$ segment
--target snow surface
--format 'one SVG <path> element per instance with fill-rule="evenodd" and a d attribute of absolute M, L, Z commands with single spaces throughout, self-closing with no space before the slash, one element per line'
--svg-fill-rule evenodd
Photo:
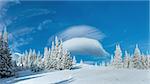
<path fill-rule="evenodd" d="M 90 65 L 83 64 L 81 65 L 77 65 L 75 69 L 71 70 L 54 71 L 48 72 L 32 73 L 32 72 L 28 70 L 19 72 L 17 76 L 15 77 L 10 78 L 0 79 L 0 84 L 36 84 L 150 84 L 150 72 L 149 70 L 145 70 L 129 69 L 115 69 L 111 67 L 94 66 Z"/>
<path fill-rule="evenodd" d="M 97 55 L 100 56 L 108 55 L 108 51 L 107 53 L 104 48 L 103 48 L 101 44 L 98 40 L 82 37 L 78 38 L 73 38 L 68 40 L 64 42 L 63 43 L 63 48 L 67 49 L 71 52 L 81 54 L 85 53 L 84 54 L 96 55 L 97 57 Z"/>

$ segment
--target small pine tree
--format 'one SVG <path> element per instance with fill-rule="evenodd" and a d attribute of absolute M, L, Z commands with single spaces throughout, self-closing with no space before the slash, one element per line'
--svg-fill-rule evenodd
<path fill-rule="evenodd" d="M 130 56 L 127 51 L 125 51 L 124 62 L 123 67 L 125 68 L 129 68 L 130 64 Z"/>
<path fill-rule="evenodd" d="M 147 69 L 146 58 L 146 57 L 143 53 L 141 56 L 140 64 L 141 62 L 141 67 L 139 68 L 146 69 Z"/>
<path fill-rule="evenodd" d="M 117 45 L 116 46 L 115 54 L 113 64 L 116 68 L 121 68 L 122 66 L 122 52 L 119 44 Z"/>
<path fill-rule="evenodd" d="M 83 64 L 83 60 L 81 58 L 80 63 L 81 64 Z"/>
<path fill-rule="evenodd" d="M 28 69 L 29 68 L 28 63 L 29 59 L 28 61 L 28 51 L 25 51 L 25 64 L 26 64 L 25 68 Z"/>
<path fill-rule="evenodd" d="M 94 65 L 96 68 L 98 66 L 96 61 Z"/>
<path fill-rule="evenodd" d="M 28 64 L 29 70 L 31 68 L 32 60 L 32 49 L 29 50 L 28 59 Z"/>
<path fill-rule="evenodd" d="M 46 69 L 48 67 L 47 63 L 48 65 L 48 60 L 49 52 L 47 47 L 45 47 L 44 50 L 44 65 Z"/>
<path fill-rule="evenodd" d="M 105 62 L 103 60 L 101 64 L 103 66 L 105 66 Z"/>
<path fill-rule="evenodd" d="M 148 55 L 147 58 L 147 67 L 150 68 L 150 55 Z"/>
<path fill-rule="evenodd" d="M 77 57 L 73 56 L 73 64 L 75 65 L 77 61 L 76 62 L 76 58 Z"/>
<path fill-rule="evenodd" d="M 62 62 L 65 70 L 66 69 L 71 69 L 73 64 L 73 60 L 71 59 L 70 54 L 66 49 L 64 52 L 63 58 L 62 56 Z"/>
<path fill-rule="evenodd" d="M 134 52 L 133 61 L 133 67 L 136 68 L 140 68 L 140 59 L 141 53 L 138 47 L 138 46 L 137 44 Z"/>

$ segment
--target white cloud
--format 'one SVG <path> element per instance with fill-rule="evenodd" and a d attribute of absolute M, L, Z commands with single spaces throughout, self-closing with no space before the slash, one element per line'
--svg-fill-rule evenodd
<path fill-rule="evenodd" d="M 25 28 L 21 28 L 17 30 L 15 30 L 12 32 L 10 33 L 15 37 L 17 37 L 26 35 L 34 31 L 35 30 L 31 27 L 23 27 Z"/>
<path fill-rule="evenodd" d="M 41 8 L 31 8 L 29 9 L 23 10 L 19 12 L 19 14 L 20 15 L 14 16 L 15 17 L 14 20 L 22 20 L 32 18 L 36 16 L 39 16 L 40 18 L 41 15 L 54 14 L 53 11 L 54 10 L 50 10 Z"/>
<path fill-rule="evenodd" d="M 95 39 L 100 40 L 104 38 L 104 34 L 100 31 L 94 27 L 85 25 L 81 25 L 77 26 L 74 26 L 67 29 L 59 34 L 58 36 L 63 39 L 68 39 L 76 37 L 85 37 Z"/>
<path fill-rule="evenodd" d="M 39 31 L 45 28 L 44 26 L 51 23 L 53 21 L 49 19 L 47 20 L 46 20 L 39 24 L 38 28 L 37 28 Z"/>
<path fill-rule="evenodd" d="M 0 31 L 2 31 L 4 27 L 4 25 L 2 24 L 0 24 Z"/>
<path fill-rule="evenodd" d="M 14 30 L 13 32 L 9 33 L 8 38 L 9 38 L 10 46 L 13 50 L 14 51 L 19 51 L 19 47 L 25 45 L 29 44 L 33 39 L 33 38 L 28 36 L 29 33 L 30 35 L 33 31 L 33 28 L 27 27 L 23 28 L 18 29 L 20 30 Z M 27 38 L 24 37 L 25 35 L 26 37 Z"/>
<path fill-rule="evenodd" d="M 31 8 L 33 9 L 28 9 L 24 11 L 21 13 L 21 17 L 24 16 L 22 17 L 29 18 L 35 16 L 37 16 L 51 13 L 53 12 L 48 10 L 49 9 L 36 8 Z"/>
<path fill-rule="evenodd" d="M 70 27 L 63 31 L 56 34 L 55 36 L 59 36 L 57 37 L 60 38 L 64 41 L 72 38 L 79 37 L 84 37 L 98 40 L 102 40 L 105 36 L 102 32 L 94 27 L 86 25 L 77 25 L 79 26 L 74 26 Z M 48 40 L 48 45 L 52 43 L 51 42 L 54 38 L 54 36 L 51 36 Z"/>
<path fill-rule="evenodd" d="M 98 40 L 86 38 L 73 38 L 69 40 L 65 40 L 67 41 L 63 42 L 63 46 L 64 48 L 69 50 L 70 52 L 74 53 L 83 54 L 87 54 L 99 56 L 105 56 L 109 54 L 105 51 L 105 50 L 102 45 Z"/>
<path fill-rule="evenodd" d="M 17 4 L 21 2 L 18 0 L 0 0 L 0 19 L 2 19 L 2 17 L 6 14 L 4 13 L 8 10 L 4 7 L 8 6 L 9 3 L 13 4 Z"/>
<path fill-rule="evenodd" d="M 15 39 L 14 37 L 13 41 L 10 46 L 13 52 L 14 51 L 18 51 L 19 52 L 20 51 L 19 48 L 20 47 L 24 45 L 26 45 L 30 43 L 33 39 L 32 37 L 28 38 L 19 38 Z"/>
<path fill-rule="evenodd" d="M 11 21 L 11 20 L 7 18 L 4 17 L 8 15 L 6 13 L 9 6 L 20 3 L 19 0 L 0 0 L 0 32 L 2 29 L 3 28 L 12 22 Z"/>

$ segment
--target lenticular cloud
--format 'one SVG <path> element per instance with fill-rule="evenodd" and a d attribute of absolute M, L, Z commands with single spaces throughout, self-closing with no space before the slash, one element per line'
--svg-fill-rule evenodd
<path fill-rule="evenodd" d="M 57 34 L 58 37 L 64 40 L 66 40 L 77 37 L 84 37 L 98 40 L 102 40 L 105 36 L 102 32 L 94 27 L 89 26 L 85 25 L 80 25 L 78 26 L 74 26 L 70 27 L 63 31 Z"/>
<path fill-rule="evenodd" d="M 76 26 L 73 26 L 68 28 L 63 31 L 60 32 L 54 35 L 57 36 L 60 40 L 61 38 L 64 42 L 63 43 L 63 47 L 67 49 L 72 53 L 72 52 L 82 54 L 87 54 L 99 56 L 104 56 L 109 54 L 105 51 L 105 50 L 102 45 L 99 41 L 103 39 L 105 36 L 102 32 L 94 27 L 89 26 L 85 25 L 80 25 Z M 49 44 L 51 44 L 51 42 L 54 37 L 55 36 L 53 36 L 49 38 L 48 43 Z"/>
<path fill-rule="evenodd" d="M 101 43 L 94 39 L 84 38 L 73 38 L 69 40 L 65 40 L 67 41 L 63 42 L 63 46 L 66 50 L 67 49 L 71 52 L 81 54 L 86 54 L 100 56 L 107 56 L 108 54 L 104 49 L 101 44 Z"/>

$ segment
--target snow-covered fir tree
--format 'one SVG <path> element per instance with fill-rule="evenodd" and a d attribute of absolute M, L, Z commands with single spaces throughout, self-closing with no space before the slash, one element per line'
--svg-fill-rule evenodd
<path fill-rule="evenodd" d="M 140 68 L 145 69 L 147 68 L 146 60 L 147 62 L 146 57 L 144 54 L 143 54 L 141 54 L 140 64 Z"/>
<path fill-rule="evenodd" d="M 45 54 L 44 57 L 45 64 L 44 62 L 44 64 L 46 69 L 54 69 L 55 68 L 57 63 L 56 63 L 55 59 L 56 60 L 55 50 L 54 46 L 54 42 L 52 42 L 52 46 L 50 50 L 49 48 L 49 54 L 48 58 Z M 44 50 L 44 52 L 45 52 L 45 51 Z M 47 55 L 48 55 L 48 54 L 47 53 Z M 45 58 L 45 56 L 46 56 L 46 57 Z"/>
<path fill-rule="evenodd" d="M 8 44 L 8 36 L 7 38 L 8 35 L 6 29 L 5 27 L 3 35 L 1 31 L 0 34 L 0 77 L 7 77 L 15 75 L 14 68 L 12 62 L 12 60 L 10 50 Z"/>
<path fill-rule="evenodd" d="M 70 57 L 70 53 L 65 49 L 63 49 L 62 43 L 61 39 L 60 42 L 56 36 L 55 38 L 55 42 L 56 43 L 52 42 L 52 46 L 51 49 L 46 48 L 44 51 L 44 61 L 45 69 L 50 69 L 48 70 L 53 69 L 61 70 L 66 69 L 71 69 L 73 64 L 72 58 Z"/>
<path fill-rule="evenodd" d="M 146 58 L 147 67 L 150 68 L 150 54 L 147 54 L 147 60 Z"/>
<path fill-rule="evenodd" d="M 117 68 L 121 68 L 122 66 L 122 52 L 119 44 L 117 44 L 116 47 L 114 58 L 113 62 L 113 66 L 115 66 Z"/>
<path fill-rule="evenodd" d="M 32 60 L 32 49 L 29 50 L 28 59 L 28 67 L 31 68 Z"/>
<path fill-rule="evenodd" d="M 112 54 L 110 58 L 110 63 L 113 63 L 114 58 Z"/>
<path fill-rule="evenodd" d="M 37 56 L 38 59 L 36 60 L 37 62 L 38 69 L 41 70 L 44 68 L 43 63 L 42 56 L 39 50 Z"/>
<path fill-rule="evenodd" d="M 73 56 L 73 64 L 75 65 L 77 63 L 76 58 L 77 57 Z"/>
<path fill-rule="evenodd" d="M 80 63 L 81 64 L 83 64 L 83 60 L 81 58 Z"/>
<path fill-rule="evenodd" d="M 48 48 L 46 46 L 44 49 L 44 66 L 47 67 L 48 65 L 48 63 L 49 59 L 48 61 L 49 53 Z"/>
<path fill-rule="evenodd" d="M 39 54 L 33 53 L 34 59 L 33 60 L 33 64 L 31 70 L 35 72 L 36 72 L 40 71 L 44 68 L 42 64 L 44 64 L 42 62 L 42 58 L 39 50 L 38 53 Z"/>
<path fill-rule="evenodd" d="M 131 61 L 130 57 L 130 53 L 129 55 L 127 51 L 125 51 L 125 54 L 123 64 L 124 69 L 125 68 L 129 68 L 130 66 Z"/>
<path fill-rule="evenodd" d="M 62 56 L 62 61 L 61 61 L 63 65 L 62 64 L 63 68 L 60 69 L 71 69 L 73 64 L 73 60 L 71 59 L 70 54 L 67 50 L 64 50 L 63 57 Z"/>
<path fill-rule="evenodd" d="M 105 61 L 102 61 L 101 66 L 105 66 Z"/>
<path fill-rule="evenodd" d="M 25 59 L 25 68 L 28 69 L 29 68 L 28 64 L 29 62 L 28 55 L 29 57 L 28 51 L 25 51 L 25 55 L 24 53 Z"/>
<path fill-rule="evenodd" d="M 98 66 L 96 61 L 94 65 L 96 68 Z"/>
<path fill-rule="evenodd" d="M 140 59 L 141 53 L 139 49 L 137 43 L 136 46 L 134 53 L 133 60 L 133 67 L 136 68 L 140 68 Z"/>
<path fill-rule="evenodd" d="M 150 68 L 150 52 L 149 54 L 147 50 L 146 57 L 146 63 L 147 69 Z"/>

